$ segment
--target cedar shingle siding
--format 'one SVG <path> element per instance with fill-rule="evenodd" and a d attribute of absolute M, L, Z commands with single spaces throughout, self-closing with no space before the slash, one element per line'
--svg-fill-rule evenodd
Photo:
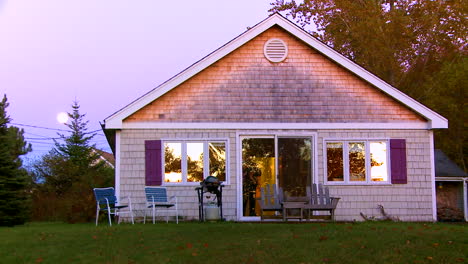
<path fill-rule="evenodd" d="M 169 92 L 127 118 L 126 122 L 141 121 L 172 122 L 314 122 L 404 122 L 425 121 L 421 117 L 370 85 L 315 51 L 279 27 L 273 27 Z M 280 38 L 288 44 L 289 54 L 284 62 L 275 64 L 268 61 L 263 54 L 264 43 L 271 38 Z"/>
<path fill-rule="evenodd" d="M 333 129 L 299 130 L 287 129 L 269 130 L 259 127 L 255 130 L 229 129 L 164 129 L 144 127 L 145 123 L 224 122 L 274 123 L 410 123 L 425 124 L 429 122 L 416 113 L 347 70 L 333 62 L 278 26 L 274 26 L 139 110 L 124 119 L 124 124 L 139 122 L 133 129 L 122 128 L 119 134 L 119 164 L 120 194 L 133 196 L 137 214 L 143 215 L 144 205 L 145 167 L 145 141 L 175 139 L 226 139 L 228 143 L 229 183 L 223 190 L 223 213 L 228 220 L 238 220 L 237 206 L 243 206 L 238 191 L 240 167 L 239 162 L 240 136 L 255 133 L 265 135 L 284 133 L 290 135 L 309 135 L 313 133 L 316 138 L 313 154 L 315 161 L 313 171 L 314 182 L 325 183 L 325 166 L 324 139 L 406 139 L 407 184 L 363 185 L 329 185 L 331 195 L 341 198 L 336 213 L 336 220 L 362 220 L 361 212 L 369 216 L 380 216 L 377 205 L 383 205 L 387 213 L 406 221 L 433 221 L 433 184 L 431 172 L 432 130 L 403 128 L 393 129 Z M 177 195 L 179 203 L 179 213 L 187 219 L 198 219 L 198 203 L 194 186 L 168 186 L 168 195 Z M 271 63 L 263 55 L 264 43 L 271 38 L 280 38 L 288 44 L 288 57 L 282 63 Z"/>

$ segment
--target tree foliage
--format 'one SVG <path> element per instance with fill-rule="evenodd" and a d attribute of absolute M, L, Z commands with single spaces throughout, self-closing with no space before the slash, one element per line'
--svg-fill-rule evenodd
<path fill-rule="evenodd" d="M 34 218 L 38 220 L 61 220 L 70 222 L 89 221 L 94 217 L 95 203 L 92 188 L 99 187 L 107 187 L 113 185 L 112 178 L 113 180 L 114 169 L 109 167 L 105 162 L 99 159 L 99 155 L 96 151 L 96 146 L 90 142 L 96 134 L 88 132 L 87 126 L 89 121 L 85 121 L 85 114 L 81 114 L 79 110 L 79 104 L 75 101 L 72 106 L 72 113 L 68 113 L 71 121 L 66 124 L 70 131 L 68 135 L 58 133 L 61 140 L 55 140 L 55 147 L 33 166 L 33 173 L 38 183 L 34 192 Z"/>
<path fill-rule="evenodd" d="M 22 167 L 22 163 L 20 156 L 25 154 L 31 150 L 31 145 L 24 140 L 23 130 L 13 126 L 8 126 L 11 120 L 7 114 L 6 109 L 9 105 L 5 94 L 0 104 L 0 226 L 10 226 L 22 224 L 29 218 L 29 204 L 27 190 L 29 184 L 27 172 Z"/>
<path fill-rule="evenodd" d="M 458 98 L 464 98 L 466 85 L 453 90 L 445 83 L 449 78 L 451 83 L 461 82 L 466 74 L 466 67 L 463 75 L 463 68 L 457 68 L 461 74 L 451 74 L 448 68 L 461 67 L 459 63 L 467 54 L 468 25 L 467 21 L 468 5 L 462 0 L 441 1 L 437 0 L 308 0 L 302 1 L 288 0 L 275 0 L 269 12 L 281 12 L 291 17 L 304 28 L 311 30 L 311 34 L 326 44 L 414 98 L 443 114 L 451 123 L 448 133 L 443 131 L 436 132 L 436 142 L 444 142 L 437 145 L 466 170 L 466 136 L 452 137 L 448 135 L 462 135 L 465 130 L 464 122 L 460 121 L 459 113 L 448 111 L 444 105 L 449 104 L 458 109 L 463 109 L 464 105 Z M 464 149 L 464 151 L 451 151 L 454 149 Z M 435 84 L 441 85 L 436 89 Z"/>

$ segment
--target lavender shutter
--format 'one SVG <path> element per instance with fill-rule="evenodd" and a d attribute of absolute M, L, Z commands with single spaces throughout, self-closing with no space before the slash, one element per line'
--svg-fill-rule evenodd
<path fill-rule="evenodd" d="M 161 140 L 149 140 L 145 142 L 145 180 L 146 186 L 153 186 L 162 184 L 162 161 L 161 157 L 162 153 L 162 145 Z"/>
<path fill-rule="evenodd" d="M 391 184 L 407 184 L 407 171 L 406 148 L 406 143 L 405 139 L 390 139 L 390 148 L 391 170 Z"/>

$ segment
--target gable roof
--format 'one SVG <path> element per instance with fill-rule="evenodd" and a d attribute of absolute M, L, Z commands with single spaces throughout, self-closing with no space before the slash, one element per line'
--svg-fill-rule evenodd
<path fill-rule="evenodd" d="M 428 124 L 427 128 L 431 129 L 448 127 L 448 121 L 443 117 L 412 98 L 392 86 L 360 66 L 318 40 L 307 32 L 279 14 L 277 12 L 213 52 L 175 76 L 149 92 L 115 113 L 104 120 L 106 129 L 123 129 L 123 120 L 192 77 L 270 28 L 274 26 L 278 26 L 285 30 L 328 58 L 356 75 L 391 97 L 408 107 L 428 120 Z"/>

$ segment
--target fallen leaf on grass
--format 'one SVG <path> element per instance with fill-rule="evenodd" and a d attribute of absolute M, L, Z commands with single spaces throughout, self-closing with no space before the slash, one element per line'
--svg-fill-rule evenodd
<path fill-rule="evenodd" d="M 36 259 L 36 263 L 42 263 L 43 262 L 43 258 L 41 257 L 40 257 Z"/>
<path fill-rule="evenodd" d="M 323 258 L 322 261 L 324 262 L 328 262 L 331 260 L 328 258 Z"/>
<path fill-rule="evenodd" d="M 209 247 L 208 243 L 204 243 L 203 246 L 203 247 L 208 248 Z"/>
<path fill-rule="evenodd" d="M 188 243 L 187 242 L 186 247 L 190 249 L 191 247 L 192 249 L 193 245 L 192 243 Z"/>
<path fill-rule="evenodd" d="M 449 241 L 447 242 L 449 245 L 453 244 L 453 241 Z"/>
<path fill-rule="evenodd" d="M 199 254 L 196 252 L 192 252 L 192 256 L 197 256 Z"/>
<path fill-rule="evenodd" d="M 293 237 L 295 239 L 299 238 L 300 237 L 296 234 L 294 234 Z"/>
<path fill-rule="evenodd" d="M 251 256 L 250 256 L 247 261 L 246 263 L 250 264 L 257 263 L 253 257 Z"/>
<path fill-rule="evenodd" d="M 433 257 L 429 256 L 425 258 L 428 260 L 433 260 Z"/>
<path fill-rule="evenodd" d="M 91 237 L 95 240 L 97 239 L 97 236 L 96 237 L 95 235 Z"/>
<path fill-rule="evenodd" d="M 433 247 L 438 247 L 439 245 L 439 243 L 433 243 L 433 245 L 432 243 Z"/>
<path fill-rule="evenodd" d="M 459 262 L 464 262 L 464 258 L 457 258 L 456 261 Z"/>
<path fill-rule="evenodd" d="M 328 239 L 328 237 L 326 236 L 320 236 L 319 241 L 324 241 Z"/>

